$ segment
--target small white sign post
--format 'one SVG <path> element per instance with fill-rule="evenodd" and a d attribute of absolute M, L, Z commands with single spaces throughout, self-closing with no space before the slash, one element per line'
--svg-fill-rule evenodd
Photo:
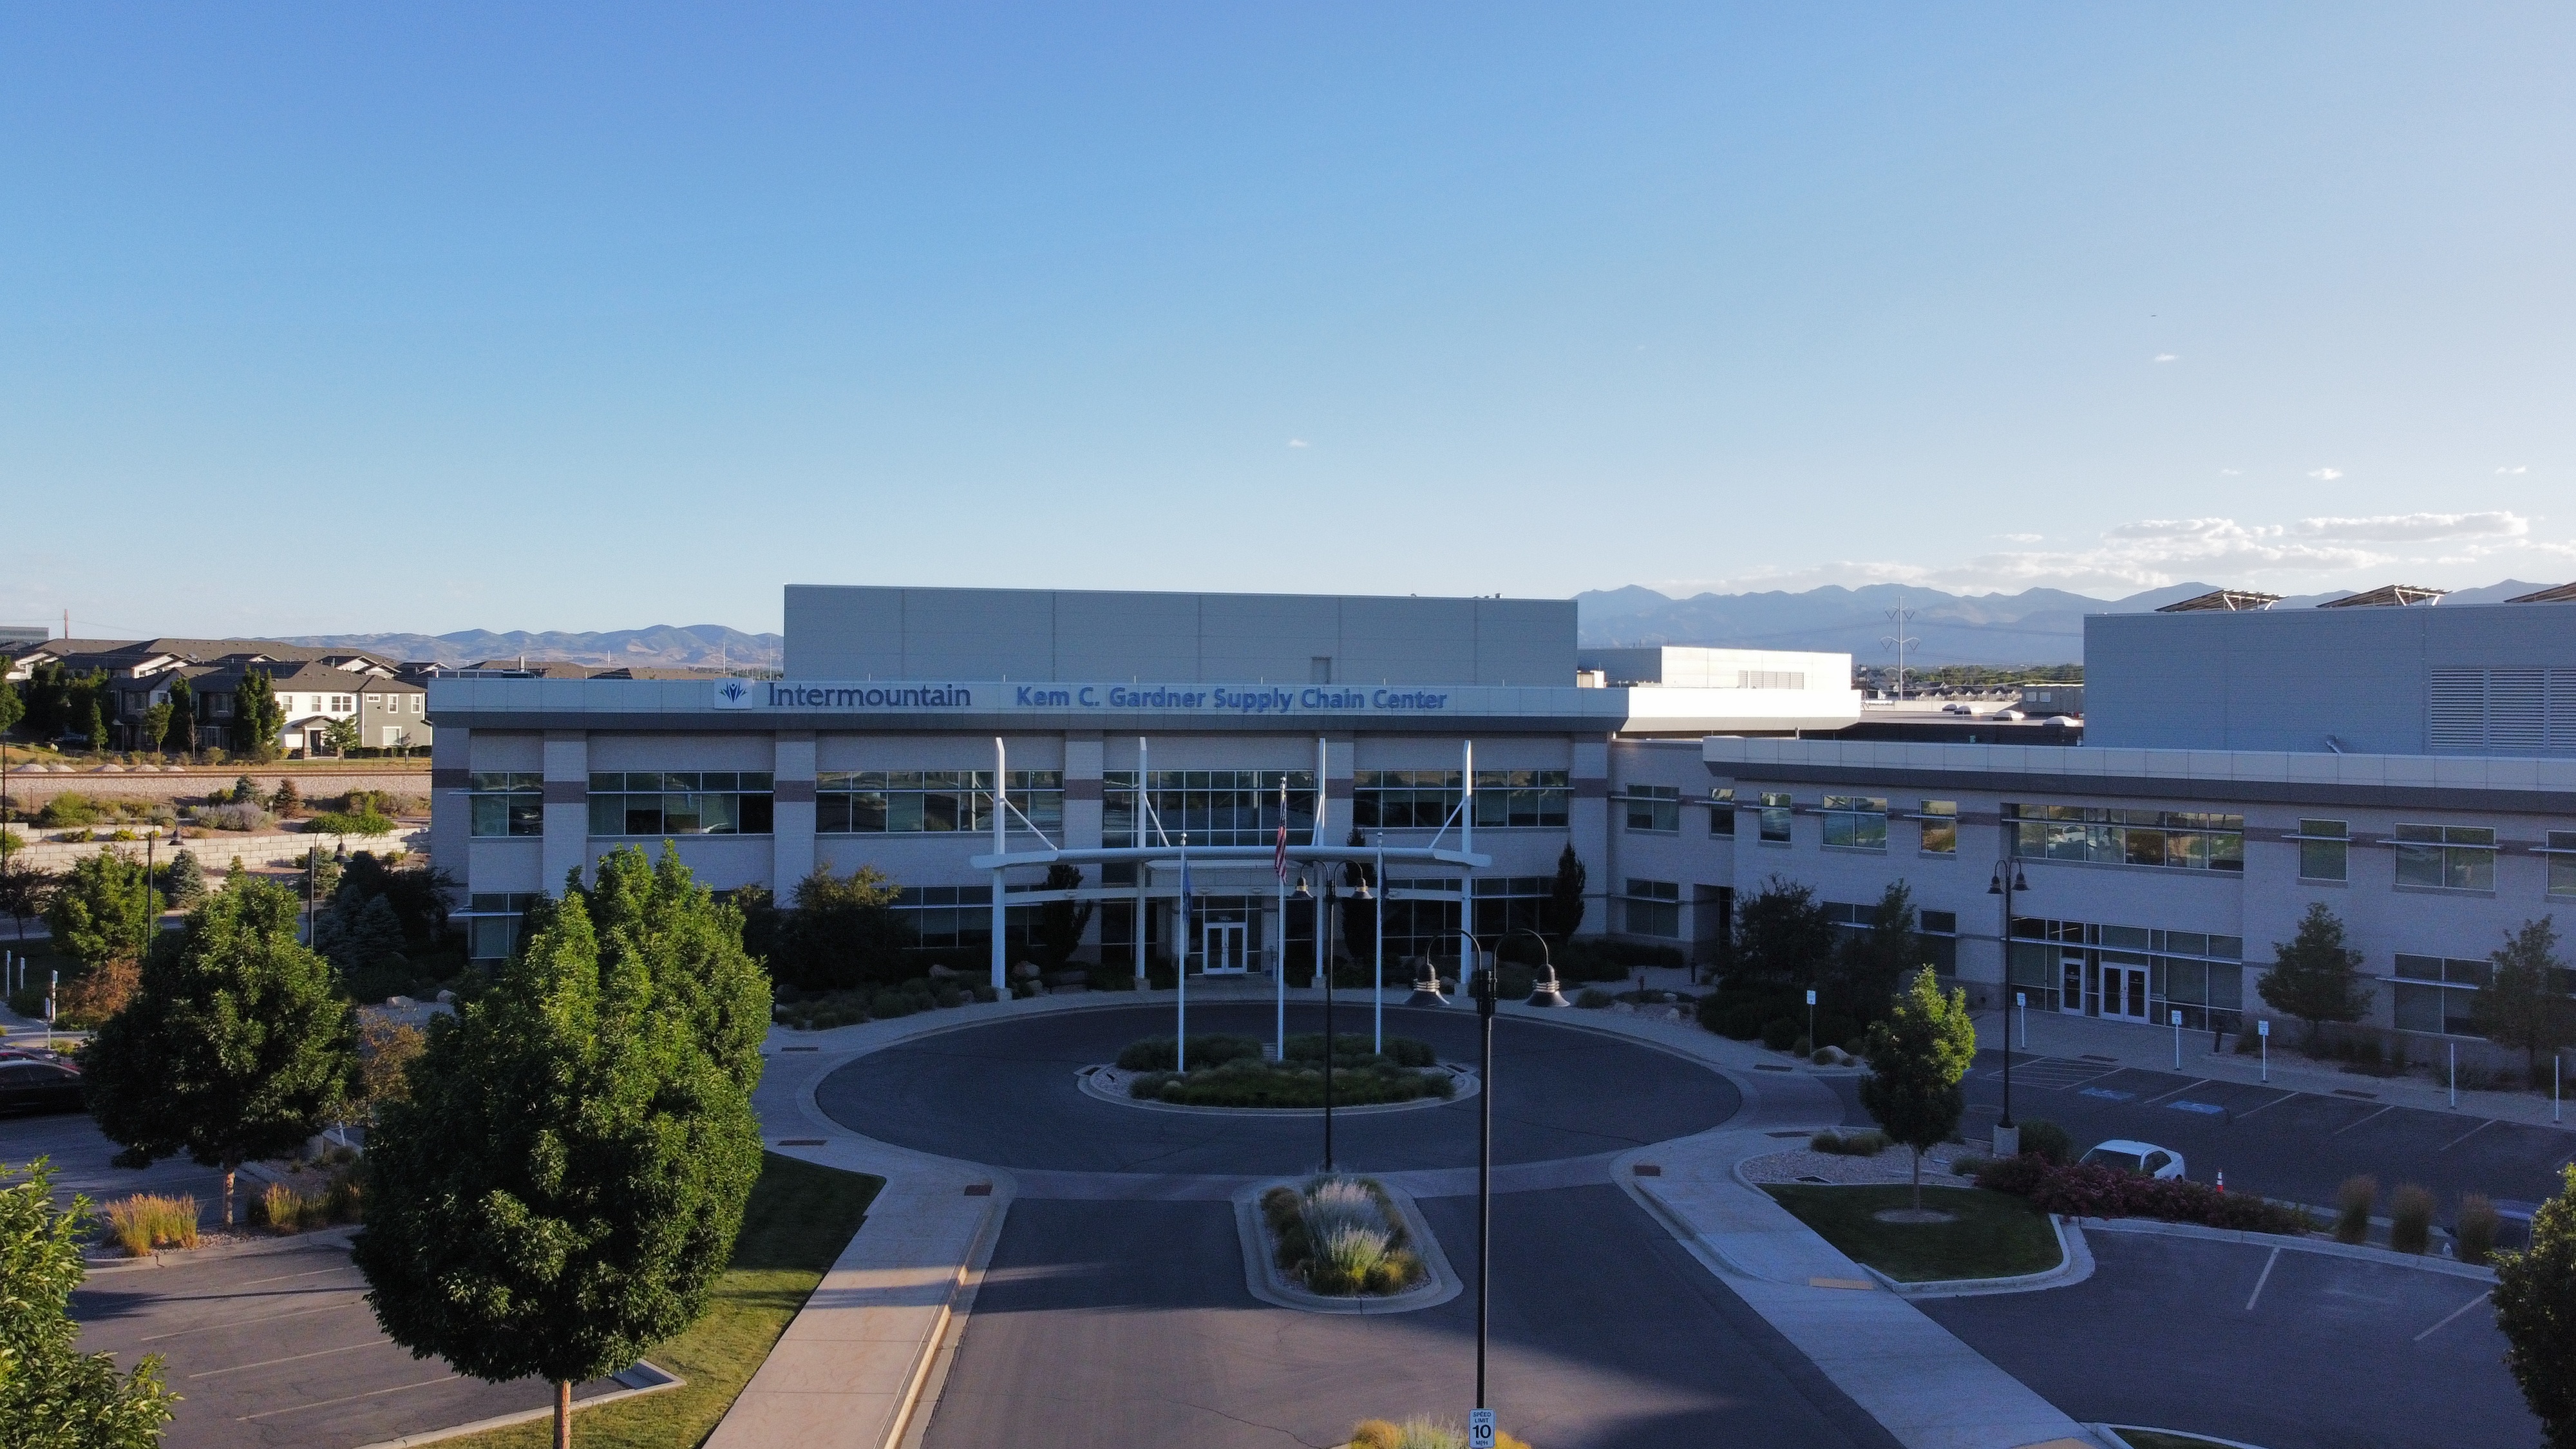
<path fill-rule="evenodd" d="M 2024 1049 L 2028 1050 L 2027 1027 L 2027 994 L 2018 990 L 2015 994 L 2015 1003 L 2019 1017 L 2020 1046 Z"/>
<path fill-rule="evenodd" d="M 1494 1449 L 1497 1439 L 1494 1411 L 1489 1408 L 1479 1408 L 1471 1411 L 1468 1426 L 1467 1449 Z"/>
<path fill-rule="evenodd" d="M 2174 1064 L 2178 1071 L 2182 1065 L 2181 1032 L 2184 1014 L 2178 1009 L 2170 1011 L 2170 1020 L 2173 1028 Z"/>
<path fill-rule="evenodd" d="M 1817 992 L 1812 988 L 1805 991 L 1805 1003 L 1808 1009 L 1809 1024 L 1808 1043 L 1811 1056 L 1819 1047 L 1814 1038 L 1814 1023 Z"/>
<path fill-rule="evenodd" d="M 2267 1018 L 2258 1020 L 2258 1039 L 2261 1055 L 2261 1080 L 2268 1084 L 2268 1040 L 2270 1033 L 2271 1021 Z"/>

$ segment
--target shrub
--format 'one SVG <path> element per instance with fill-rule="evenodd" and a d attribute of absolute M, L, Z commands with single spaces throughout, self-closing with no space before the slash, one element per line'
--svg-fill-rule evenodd
<path fill-rule="evenodd" d="M 1856 1133 L 1840 1134 L 1830 1130 L 1819 1132 L 1810 1139 L 1810 1147 L 1814 1150 L 1835 1155 L 1862 1157 L 1875 1156 L 1891 1145 L 1889 1138 L 1882 1132 L 1873 1129 Z"/>
<path fill-rule="evenodd" d="M 868 1010 L 871 1017 L 877 1019 L 895 1019 L 915 1014 L 923 1008 L 910 994 L 894 990 L 879 990 L 869 1000 Z"/>
<path fill-rule="evenodd" d="M 1834 1059 L 1831 1048 L 1817 1048 L 1810 1055 L 1810 1059 L 1813 1064 L 1821 1066 L 1833 1064 Z"/>
<path fill-rule="evenodd" d="M 2395 1251 L 2420 1255 L 2428 1249 L 2436 1200 L 2429 1191 L 2418 1185 L 2406 1184 L 2399 1187 L 2392 1196 L 2390 1245 Z"/>
<path fill-rule="evenodd" d="M 1210 1033 L 1190 1036 L 1189 1056 L 1194 1069 L 1212 1067 L 1237 1059 L 1260 1059 L 1263 1055 L 1263 1044 L 1256 1039 L 1238 1035 Z M 1177 1063 L 1176 1038 L 1169 1036 L 1155 1036 L 1132 1042 L 1120 1051 L 1116 1064 L 1123 1071 L 1173 1071 Z"/>
<path fill-rule="evenodd" d="M 2038 1156 L 2053 1165 L 2062 1166 L 2068 1163 L 2074 1154 L 2071 1136 L 2059 1125 L 2047 1119 L 2025 1119 L 2019 1126 L 2020 1151 L 2024 1154 Z"/>
<path fill-rule="evenodd" d="M 1314 1178 L 1301 1190 L 1275 1188 L 1264 1195 L 1260 1207 L 1277 1243 L 1276 1257 L 1282 1269 L 1301 1279 L 1313 1292 L 1336 1296 L 1397 1293 L 1421 1280 L 1425 1271 L 1382 1187 L 1373 1181 L 1343 1176 Z"/>
<path fill-rule="evenodd" d="M 2153 1218 L 2234 1230 L 2301 1235 L 2312 1226 L 2300 1210 L 2251 1195 L 2218 1193 L 2211 1185 L 2184 1179 L 2156 1179 L 2095 1164 L 2053 1165 L 2035 1153 L 1984 1163 L 1975 1176 L 1980 1187 L 2025 1197 L 2041 1211 L 2072 1216 Z"/>
<path fill-rule="evenodd" d="M 1463 1430 L 1453 1423 L 1414 1416 L 1400 1424 L 1382 1419 L 1363 1420 L 1353 1427 L 1348 1449 L 1463 1449 L 1467 1439 Z M 1499 1428 L 1496 1434 L 1497 1449 L 1529 1449 L 1527 1442 Z"/>
<path fill-rule="evenodd" d="M 36 815 L 35 822 L 39 827 L 52 828 L 91 825 L 99 822 L 105 813 L 100 803 L 80 794 L 67 792 L 51 798 Z"/>
<path fill-rule="evenodd" d="M 2462 1198 L 2456 1224 L 2457 1257 L 2460 1261 L 2473 1264 L 2485 1264 L 2492 1255 L 2499 1228 L 2499 1214 L 2489 1199 L 2480 1194 L 2469 1194 Z"/>
<path fill-rule="evenodd" d="M 2361 1244 L 2367 1241 L 2372 1210 L 2376 1203 L 2378 1189 L 2375 1178 L 2368 1175 L 2358 1175 L 2345 1180 L 2337 1189 L 2338 1215 L 2334 1230 L 2335 1239 L 2346 1244 Z"/>
<path fill-rule="evenodd" d="M 1614 1004 L 1616 999 L 1613 994 L 1598 988 L 1587 987 L 1578 996 L 1573 1004 L 1579 1008 L 1591 1010 L 1605 1009 Z"/>
<path fill-rule="evenodd" d="M 256 803 L 242 802 L 193 807 L 190 812 L 191 822 L 204 828 L 257 833 L 274 829 L 277 820 L 266 809 Z"/>
<path fill-rule="evenodd" d="M 392 818 L 378 813 L 351 814 L 339 812 L 323 812 L 314 815 L 307 821 L 307 830 L 314 834 L 381 836 L 392 833 L 396 823 Z"/>
<path fill-rule="evenodd" d="M 1781 1016 L 1768 1022 L 1762 1028 L 1761 1037 L 1766 1047 L 1776 1051 L 1787 1051 L 1800 1034 L 1801 1029 L 1798 1021 Z"/>
<path fill-rule="evenodd" d="M 169 1196 L 137 1194 L 108 1205 L 105 1214 L 112 1238 L 132 1257 L 143 1257 L 163 1245 L 192 1250 L 198 1245 L 198 1206 L 193 1196 Z"/>

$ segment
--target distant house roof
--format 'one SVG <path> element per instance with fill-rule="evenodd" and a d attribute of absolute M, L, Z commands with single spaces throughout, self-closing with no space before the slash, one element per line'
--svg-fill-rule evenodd
<path fill-rule="evenodd" d="M 394 663 L 366 652 L 342 647 L 298 646 L 270 640 L 165 637 L 145 640 L 55 639 L 33 647 L 25 653 L 49 655 L 81 667 L 123 671 L 165 658 L 203 663 L 254 656 L 278 661 L 350 663 L 390 671 Z"/>
<path fill-rule="evenodd" d="M 2417 586 L 2389 585 L 2317 605 L 2321 609 L 2369 607 L 2402 607 L 2434 604 L 2450 591 Z"/>
<path fill-rule="evenodd" d="M 2171 613 L 2215 611 L 2237 612 L 2267 610 L 2283 597 L 2275 594 L 2222 588 L 2160 607 L 2154 612 Z"/>
<path fill-rule="evenodd" d="M 2565 602 L 2576 602 L 2576 583 L 2570 583 L 2505 600 L 2509 604 Z"/>

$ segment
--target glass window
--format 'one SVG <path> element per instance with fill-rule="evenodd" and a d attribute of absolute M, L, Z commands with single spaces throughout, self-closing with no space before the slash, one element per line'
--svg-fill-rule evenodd
<path fill-rule="evenodd" d="M 673 837 L 685 835 L 765 835 L 773 833 L 774 799 L 771 774 L 764 772 L 627 772 L 593 772 L 589 788 L 589 833 L 595 837 Z"/>
<path fill-rule="evenodd" d="M 1677 787 L 1646 785 L 1631 785 L 1626 793 L 1626 829 L 1632 832 L 1659 833 L 1679 833 L 1679 791 Z"/>
<path fill-rule="evenodd" d="M 2488 828 L 2401 824 L 2396 827 L 2396 880 L 2399 885 L 2430 888 L 2490 891 L 2494 890 L 2495 830 Z"/>
<path fill-rule="evenodd" d="M 1828 794 L 1823 799 L 1823 844 L 1834 847 L 1882 851 L 1886 848 L 1886 798 Z"/>
<path fill-rule="evenodd" d="M 1921 850 L 1925 853 L 1951 855 L 1957 851 L 1957 802 L 1944 800 L 1924 800 L 1920 802 L 1921 828 Z"/>
<path fill-rule="evenodd" d="M 2028 859 L 2242 872 L 2243 822 L 2241 815 L 2007 803 L 2002 806 L 2012 853 Z"/>
<path fill-rule="evenodd" d="M 1480 828 L 1566 828 L 1571 791 L 1570 772 L 1563 770 L 1479 770 L 1475 774 L 1475 824 Z"/>
<path fill-rule="evenodd" d="M 1680 939 L 1680 884 L 1631 878 L 1626 883 L 1626 929 L 1629 934 L 1665 939 Z"/>
<path fill-rule="evenodd" d="M 1154 771 L 1147 790 L 1147 802 L 1163 836 L 1177 843 L 1185 830 L 1192 845 L 1271 845 L 1280 821 L 1281 784 L 1286 783 L 1286 823 L 1293 838 L 1301 840 L 1312 833 L 1316 790 L 1312 771 Z M 1103 844 L 1122 847 L 1136 845 L 1138 784 L 1135 771 L 1110 772 L 1104 777 Z M 1445 817 L 1426 806 L 1427 828 L 1437 829 Z M 1445 776 L 1454 786 L 1456 771 Z M 1454 809 L 1455 790 L 1447 797 Z"/>
<path fill-rule="evenodd" d="M 1787 793 L 1764 792 L 1760 796 L 1761 807 L 1759 811 L 1759 840 L 1768 843 L 1789 843 L 1791 839 L 1791 826 L 1794 803 L 1793 796 Z"/>
<path fill-rule="evenodd" d="M 542 836 L 543 782 L 539 773 L 474 772 L 468 776 L 469 835 L 477 837 Z"/>
<path fill-rule="evenodd" d="M 2299 821 L 2299 874 L 2302 879 L 2324 881 L 2345 881 L 2348 877 L 2348 823 L 2340 820 L 2303 819 Z"/>
<path fill-rule="evenodd" d="M 1709 832 L 1712 838 L 1732 838 L 1735 833 L 1735 809 L 1736 791 L 1731 787 L 1717 787 L 1710 791 Z"/>
<path fill-rule="evenodd" d="M 817 830 L 820 835 L 980 831 L 992 829 L 992 771 L 820 771 L 816 784 Z M 1031 826 L 1053 837 L 1062 825 L 1063 787 L 1059 771 L 1010 771 L 1006 783 L 1012 815 L 1008 829 L 1016 833 Z"/>
<path fill-rule="evenodd" d="M 2547 893 L 2554 895 L 2576 895 L 2576 831 L 2552 831 L 2547 833 L 2547 847 L 2552 853 L 2547 856 Z"/>

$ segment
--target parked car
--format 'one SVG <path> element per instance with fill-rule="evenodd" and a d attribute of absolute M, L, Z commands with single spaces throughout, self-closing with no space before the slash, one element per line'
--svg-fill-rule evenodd
<path fill-rule="evenodd" d="M 2082 1154 L 2080 1161 L 2156 1178 L 2182 1178 L 2185 1173 L 2185 1160 L 2179 1152 L 2135 1140 L 2113 1139 L 2103 1142 Z"/>
<path fill-rule="evenodd" d="M 84 1111 L 85 1102 L 79 1069 L 70 1065 L 46 1061 L 17 1059 L 0 1061 L 0 1114 L 26 1114 Z"/>

